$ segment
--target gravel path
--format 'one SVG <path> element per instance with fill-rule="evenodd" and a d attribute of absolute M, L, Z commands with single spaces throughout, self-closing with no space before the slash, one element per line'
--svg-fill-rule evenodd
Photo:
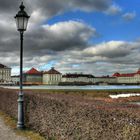
<path fill-rule="evenodd" d="M 2 118 L 0 118 L 0 140 L 30 140 L 24 137 L 18 136 L 14 133 L 14 131 L 4 124 L 4 120 L 3 122 Z"/>

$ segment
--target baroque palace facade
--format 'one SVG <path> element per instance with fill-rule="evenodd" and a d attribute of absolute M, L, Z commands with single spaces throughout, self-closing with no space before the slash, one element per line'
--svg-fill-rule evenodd
<path fill-rule="evenodd" d="M 64 75 L 58 71 L 53 67 L 50 70 L 46 71 L 39 71 L 34 68 L 31 69 L 23 74 L 23 83 L 28 85 L 32 84 L 39 85 L 57 85 L 62 84 L 60 85 L 72 84 L 72 85 L 77 83 L 86 84 L 115 84 L 140 84 L 140 68 L 137 72 L 133 73 L 126 73 L 122 74 L 117 72 L 118 73 L 115 73 L 111 76 L 106 76 L 96 77 L 91 74 L 85 74 L 79 73 L 81 74 L 75 73 L 68 73 Z M 19 76 L 12 76 L 12 80 L 15 84 L 19 83 Z"/>
<path fill-rule="evenodd" d="M 75 73 L 70 73 L 63 75 L 53 67 L 50 70 L 46 71 L 39 71 L 34 68 L 32 68 L 28 71 L 23 74 L 23 84 L 28 85 L 32 84 L 39 85 L 56 85 L 63 84 L 61 85 L 69 84 L 73 84 L 71 83 L 77 84 L 75 83 L 88 84 L 92 84 L 107 83 L 109 84 L 114 83 L 115 85 L 116 81 L 116 78 L 114 77 L 105 76 L 101 77 L 96 77 L 90 74 L 85 74 L 79 73 L 81 74 Z M 13 83 L 18 84 L 19 82 L 19 76 L 12 76 L 12 79 Z"/>
<path fill-rule="evenodd" d="M 134 73 L 122 73 L 124 74 L 118 73 L 118 72 L 113 74 L 113 77 L 116 77 L 117 83 L 122 84 L 140 84 L 140 69 L 137 69 L 139 70 Z"/>
<path fill-rule="evenodd" d="M 8 67 L 2 64 L 0 64 L 0 84 L 6 84 L 11 82 L 11 68 Z"/>

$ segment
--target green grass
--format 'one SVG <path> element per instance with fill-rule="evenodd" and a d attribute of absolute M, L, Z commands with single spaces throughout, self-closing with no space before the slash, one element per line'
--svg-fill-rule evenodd
<path fill-rule="evenodd" d="M 37 93 L 52 94 L 63 94 L 70 95 L 68 94 L 72 95 L 79 96 L 87 97 L 85 96 L 96 98 L 101 98 L 99 97 L 106 98 L 110 98 L 109 96 L 110 94 L 114 95 L 122 93 L 140 93 L 140 89 L 115 89 L 111 90 L 113 89 L 99 90 L 88 90 L 72 89 L 27 89 L 23 91 L 27 92 L 25 91 L 29 92 L 32 91 L 30 92 Z M 14 88 L 13 90 L 15 90 Z"/>
<path fill-rule="evenodd" d="M 110 94 L 117 95 L 115 94 L 126 93 L 140 93 L 140 89 L 115 89 L 111 90 L 113 89 L 109 90 L 108 89 L 106 90 L 86 90 L 72 89 L 68 90 L 70 89 L 48 89 L 50 90 L 46 89 L 31 89 L 27 90 L 24 91 L 32 91 L 34 93 L 46 93 L 50 94 L 48 93 L 54 94 L 52 93 L 57 94 L 67 94 L 78 95 L 83 96 L 98 97 L 103 97 L 108 98 Z"/>

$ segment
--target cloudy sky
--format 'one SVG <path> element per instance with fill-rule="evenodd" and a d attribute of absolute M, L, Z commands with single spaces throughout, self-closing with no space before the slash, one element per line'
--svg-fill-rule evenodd
<path fill-rule="evenodd" d="M 135 72 L 140 66 L 140 7 L 139 9 L 140 1 L 138 0 L 24 0 L 24 4 L 26 8 L 27 13 L 31 16 L 29 22 L 28 29 L 24 35 L 24 69 L 25 71 L 33 67 L 37 68 L 39 70 L 47 70 L 53 66 L 54 67 L 63 73 L 74 72 L 90 73 L 96 75 L 111 75 L 115 72 Z M 14 17 L 19 9 L 20 0 L 0 0 L 0 63 L 4 64 L 12 68 L 12 74 L 18 74 L 19 70 L 19 54 L 20 42 L 19 34 L 16 30 L 16 26 Z"/>

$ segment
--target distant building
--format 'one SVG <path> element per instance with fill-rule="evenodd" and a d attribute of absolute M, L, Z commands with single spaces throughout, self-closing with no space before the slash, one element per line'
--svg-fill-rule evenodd
<path fill-rule="evenodd" d="M 104 76 L 100 77 L 94 77 L 94 83 L 97 84 L 103 84 L 101 83 L 106 84 L 113 84 L 117 83 L 116 77 Z"/>
<path fill-rule="evenodd" d="M 11 82 L 11 68 L 8 67 L 2 64 L 0 64 L 0 84 L 7 84 Z"/>
<path fill-rule="evenodd" d="M 80 74 L 74 73 L 76 74 L 66 74 L 62 76 L 62 82 L 65 83 L 63 82 L 72 83 L 76 82 L 79 83 L 77 82 L 81 83 L 79 82 L 83 83 L 81 82 L 86 83 L 98 84 L 102 83 L 107 84 L 116 83 L 117 82 L 115 77 L 104 76 L 100 77 L 96 77 L 91 74 Z"/>
<path fill-rule="evenodd" d="M 52 85 L 58 85 L 61 81 L 62 75 L 59 71 L 55 70 L 55 69 L 53 66 L 49 71 L 45 71 L 43 74 L 43 84 Z"/>
<path fill-rule="evenodd" d="M 118 72 L 113 74 L 113 77 L 116 77 L 117 83 L 122 84 L 140 84 L 140 68 L 137 72 L 133 73 L 122 73 L 124 74 L 118 73 Z"/>
<path fill-rule="evenodd" d="M 34 68 L 31 68 L 31 69 L 23 74 L 23 83 L 26 84 L 36 84 L 38 85 L 42 84 L 42 72 L 39 71 Z"/>
<path fill-rule="evenodd" d="M 53 67 L 49 70 L 44 72 L 41 72 L 37 70 L 34 68 L 32 68 L 28 71 L 23 74 L 23 84 L 34 84 L 38 85 L 42 84 L 47 85 L 72 85 L 79 85 L 98 84 L 136 84 L 140 84 L 140 68 L 137 72 L 133 73 L 123 73 L 123 74 L 116 72 L 118 73 L 115 73 L 111 76 L 106 76 L 96 77 L 91 74 L 73 73 L 68 73 L 63 75 Z M 11 69 L 5 66 L 0 64 L 0 83 L 5 83 L 9 81 L 10 83 L 11 79 Z M 19 82 L 20 77 L 18 76 L 12 76 L 12 81 L 14 84 L 18 84 Z"/>
<path fill-rule="evenodd" d="M 73 74 L 69 73 L 70 74 L 66 74 L 62 76 L 62 82 L 82 82 L 89 83 L 93 83 L 94 79 L 93 81 L 94 76 L 90 74 L 76 74 L 78 73 Z"/>
<path fill-rule="evenodd" d="M 18 85 L 20 81 L 20 76 L 18 75 L 13 75 L 15 76 L 11 76 L 11 80 L 13 84 Z"/>

